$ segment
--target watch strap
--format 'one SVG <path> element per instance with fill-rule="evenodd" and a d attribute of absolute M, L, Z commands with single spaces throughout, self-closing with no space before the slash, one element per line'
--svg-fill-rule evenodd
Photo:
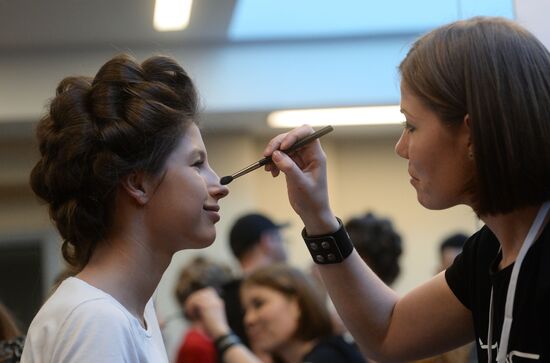
<path fill-rule="evenodd" d="M 335 232 L 331 234 L 314 236 L 308 236 L 305 229 L 302 230 L 302 236 L 311 255 L 315 263 L 320 264 L 329 264 L 340 263 L 352 253 L 354 247 L 352 242 L 340 219 L 338 217 L 339 229 Z"/>

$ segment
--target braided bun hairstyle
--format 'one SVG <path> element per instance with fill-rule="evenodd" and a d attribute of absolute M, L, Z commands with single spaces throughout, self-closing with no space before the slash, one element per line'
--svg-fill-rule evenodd
<path fill-rule="evenodd" d="M 135 171 L 142 171 L 155 175 L 160 174 L 167 158 L 177 145 L 190 123 L 194 122 L 198 106 L 196 90 L 187 73 L 171 58 L 160 56 L 151 57 L 140 65 L 128 55 L 119 55 L 104 64 L 93 79 L 85 77 L 68 77 L 61 81 L 47 113 L 38 124 L 36 133 L 41 157 L 31 172 L 30 183 L 34 193 L 49 205 L 49 214 L 63 238 L 62 253 L 68 263 L 79 270 L 86 265 L 97 243 L 106 237 L 112 223 L 112 215 L 118 184 L 122 178 Z"/>

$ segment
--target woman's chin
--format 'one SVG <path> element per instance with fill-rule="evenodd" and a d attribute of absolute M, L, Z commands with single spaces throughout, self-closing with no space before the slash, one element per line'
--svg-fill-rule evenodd
<path fill-rule="evenodd" d="M 203 236 L 200 238 L 196 238 L 191 241 L 189 241 L 189 240 L 182 244 L 180 250 L 193 249 L 201 249 L 206 248 L 210 246 L 215 242 L 216 235 L 215 233 L 211 234 L 213 235 Z"/>

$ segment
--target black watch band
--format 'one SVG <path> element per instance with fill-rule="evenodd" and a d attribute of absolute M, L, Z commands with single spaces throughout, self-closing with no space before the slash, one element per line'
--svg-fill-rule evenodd
<path fill-rule="evenodd" d="M 348 234 L 345 229 L 341 220 L 337 218 L 339 224 L 339 228 L 336 232 L 327 235 L 313 236 L 307 236 L 305 228 L 302 231 L 302 236 L 311 255 L 315 263 L 320 264 L 329 264 L 340 263 L 352 253 L 354 247 Z"/>
<path fill-rule="evenodd" d="M 242 344 L 242 343 L 240 339 L 237 335 L 232 332 L 230 332 L 218 338 L 214 341 L 214 345 L 217 351 L 220 358 L 223 358 L 224 353 L 230 348 L 234 346 L 235 345 Z"/>

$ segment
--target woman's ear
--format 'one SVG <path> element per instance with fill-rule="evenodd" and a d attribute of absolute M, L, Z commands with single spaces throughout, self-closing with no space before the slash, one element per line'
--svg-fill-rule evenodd
<path fill-rule="evenodd" d="M 140 205 L 145 205 L 149 200 L 153 191 L 151 177 L 146 173 L 142 171 L 137 172 L 133 172 L 127 175 L 122 181 L 122 186 L 131 199 Z"/>

